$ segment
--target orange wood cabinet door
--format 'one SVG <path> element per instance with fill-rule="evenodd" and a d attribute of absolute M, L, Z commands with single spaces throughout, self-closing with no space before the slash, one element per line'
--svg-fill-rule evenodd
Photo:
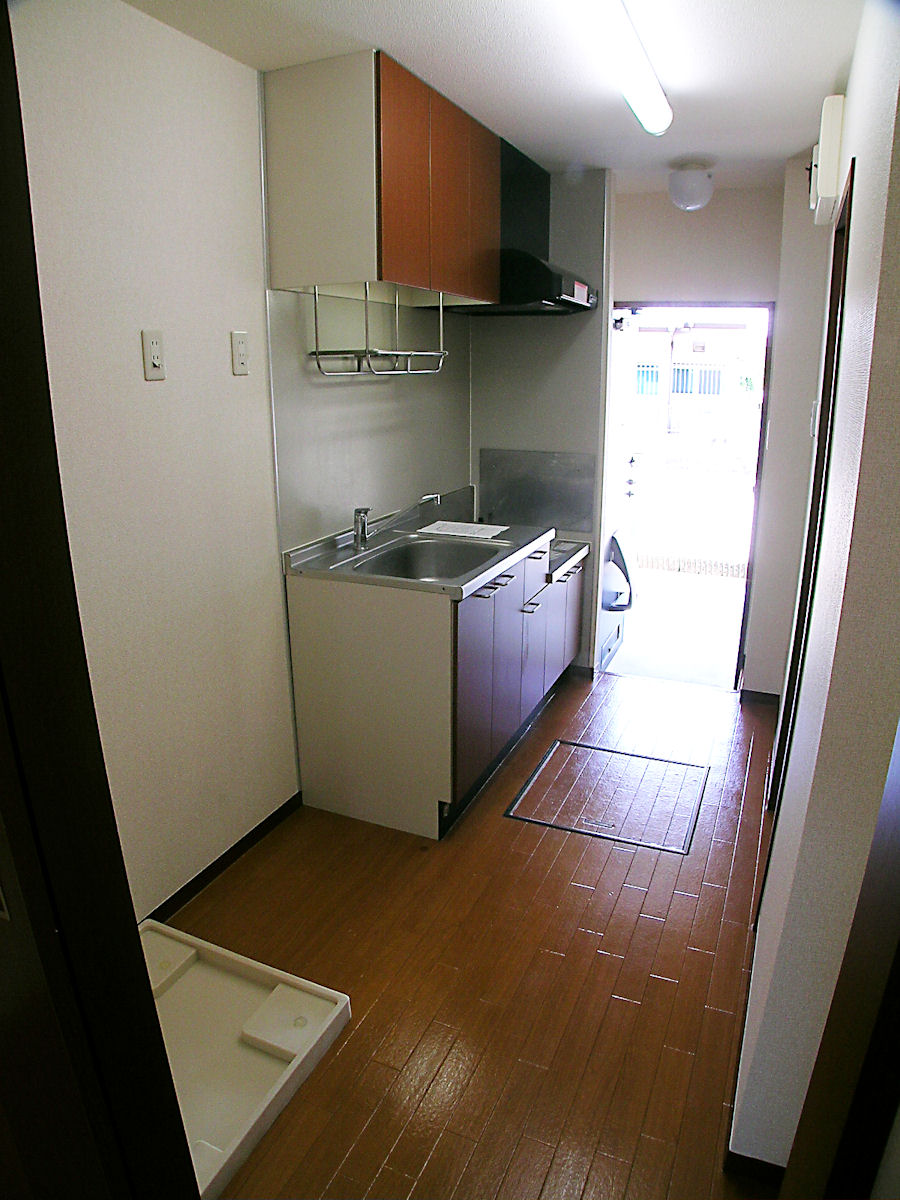
<path fill-rule="evenodd" d="M 501 201 L 500 138 L 481 124 L 470 118 L 469 146 L 470 276 L 470 297 L 494 303 L 499 302 L 499 261 Z"/>
<path fill-rule="evenodd" d="M 431 289 L 470 297 L 469 162 L 469 134 L 472 120 L 464 111 L 437 92 L 431 91 Z"/>
<path fill-rule="evenodd" d="M 378 194 L 380 238 L 379 247 L 379 275 L 381 279 L 427 289 L 430 285 L 430 90 L 426 84 L 380 51 L 377 57 L 379 155 Z"/>

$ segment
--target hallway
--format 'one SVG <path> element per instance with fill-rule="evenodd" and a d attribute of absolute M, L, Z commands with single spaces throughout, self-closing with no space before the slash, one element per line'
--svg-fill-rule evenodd
<path fill-rule="evenodd" d="M 670 682 L 602 675 L 594 681 L 570 673 L 540 717 L 458 824 L 438 843 L 305 808 L 297 811 L 176 915 L 171 923 L 213 942 L 350 994 L 353 1013 L 348 1029 L 277 1120 L 224 1193 L 230 1197 L 424 1197 L 430 1200 L 634 1200 L 762 1197 L 773 1192 L 722 1174 L 752 939 L 749 932 L 760 842 L 763 784 L 771 745 L 774 709 L 739 702 L 738 694 Z M 503 813 L 556 737 L 639 754 L 708 763 L 710 771 L 689 853 L 680 855 L 509 819 Z"/>

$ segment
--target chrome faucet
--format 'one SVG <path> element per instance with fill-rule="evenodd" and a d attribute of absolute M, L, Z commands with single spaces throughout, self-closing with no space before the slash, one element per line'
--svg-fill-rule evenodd
<path fill-rule="evenodd" d="M 366 548 L 368 537 L 368 519 L 369 507 L 359 507 L 354 509 L 353 532 L 353 547 L 356 552 Z"/>
<path fill-rule="evenodd" d="M 358 507 L 354 509 L 353 520 L 353 546 L 354 552 L 358 552 L 366 548 L 370 534 L 378 532 L 389 522 L 395 527 L 417 515 L 419 506 L 432 500 L 438 506 L 441 502 L 441 493 L 431 493 L 423 496 L 411 507 L 400 512 L 384 517 L 376 519 L 370 529 L 368 517 L 371 507 Z"/>

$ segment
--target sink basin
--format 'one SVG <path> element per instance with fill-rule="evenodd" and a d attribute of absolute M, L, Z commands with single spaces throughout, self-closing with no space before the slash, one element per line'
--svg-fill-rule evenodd
<path fill-rule="evenodd" d="M 472 572 L 496 557 L 506 544 L 500 545 L 496 542 L 485 543 L 479 541 L 447 540 L 435 538 L 416 538 L 393 543 L 367 556 L 353 566 L 353 570 L 358 573 L 425 581 L 453 580 Z"/>

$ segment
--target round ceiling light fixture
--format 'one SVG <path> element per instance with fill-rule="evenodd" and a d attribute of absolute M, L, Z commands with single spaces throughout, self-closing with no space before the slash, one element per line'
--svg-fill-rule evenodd
<path fill-rule="evenodd" d="M 673 169 L 668 176 L 668 191 L 672 203 L 684 212 L 696 211 L 706 206 L 711 198 L 714 188 L 712 172 L 710 168 L 696 164 L 690 164 Z"/>

